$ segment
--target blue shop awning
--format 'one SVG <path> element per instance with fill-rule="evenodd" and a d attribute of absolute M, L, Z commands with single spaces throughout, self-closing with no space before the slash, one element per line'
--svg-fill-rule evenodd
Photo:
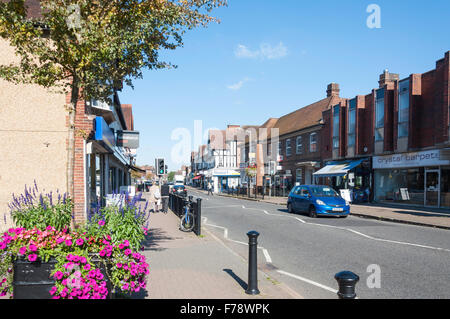
<path fill-rule="evenodd" d="M 324 177 L 343 176 L 347 175 L 348 171 L 349 171 L 358 166 L 364 161 L 362 158 L 361 160 L 351 161 L 341 162 L 337 162 L 329 163 L 329 164 L 318 171 L 314 173 L 313 172 L 314 177 Z"/>

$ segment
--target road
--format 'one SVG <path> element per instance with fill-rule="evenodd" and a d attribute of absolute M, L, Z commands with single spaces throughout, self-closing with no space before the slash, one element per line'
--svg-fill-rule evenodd
<path fill-rule="evenodd" d="M 336 298 L 337 284 L 333 276 L 339 271 L 351 270 L 360 276 L 360 281 L 357 285 L 357 296 L 362 299 L 395 298 L 450 298 L 450 231 L 425 227 L 372 220 L 351 216 L 345 219 L 322 217 L 314 219 L 302 214 L 289 214 L 284 206 L 219 196 L 209 196 L 202 192 L 190 190 L 188 194 L 202 199 L 202 216 L 204 227 L 222 241 L 231 249 L 243 257 L 248 258 L 248 238 L 246 233 L 251 230 L 257 230 L 260 234 L 258 241 L 258 266 L 274 280 L 285 284 L 306 298 Z M 379 281 L 374 279 L 379 270 Z"/>

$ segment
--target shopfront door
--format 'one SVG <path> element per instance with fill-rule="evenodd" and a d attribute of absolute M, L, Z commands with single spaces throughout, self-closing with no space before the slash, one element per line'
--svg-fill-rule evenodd
<path fill-rule="evenodd" d="M 425 206 L 436 207 L 440 206 L 439 205 L 440 197 L 440 171 L 438 170 L 426 170 L 425 173 Z"/>

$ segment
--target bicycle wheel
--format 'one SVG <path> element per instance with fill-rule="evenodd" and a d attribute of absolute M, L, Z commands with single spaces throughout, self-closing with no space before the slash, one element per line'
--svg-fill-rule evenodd
<path fill-rule="evenodd" d="M 195 224 L 194 223 L 194 216 L 192 213 L 188 213 L 181 218 L 180 223 L 180 228 L 182 231 L 189 232 L 193 230 Z"/>

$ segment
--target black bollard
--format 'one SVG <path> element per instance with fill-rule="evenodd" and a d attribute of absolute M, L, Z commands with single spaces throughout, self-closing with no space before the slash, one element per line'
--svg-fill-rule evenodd
<path fill-rule="evenodd" d="M 250 295 L 257 295 L 260 293 L 258 289 L 257 274 L 257 240 L 259 233 L 255 231 L 251 231 L 246 234 L 249 238 L 249 262 L 248 267 L 249 265 L 248 276 L 248 286 L 245 292 Z"/>
<path fill-rule="evenodd" d="M 195 222 L 196 223 L 195 230 L 194 230 L 196 235 L 199 236 L 201 235 L 201 207 L 202 199 L 198 198 L 197 199 Z"/>
<path fill-rule="evenodd" d="M 340 272 L 335 275 L 335 279 L 337 280 L 339 286 L 339 290 L 338 293 L 339 299 L 355 299 L 356 297 L 355 288 L 356 284 L 359 280 L 359 276 L 349 271 L 344 271 Z"/>

